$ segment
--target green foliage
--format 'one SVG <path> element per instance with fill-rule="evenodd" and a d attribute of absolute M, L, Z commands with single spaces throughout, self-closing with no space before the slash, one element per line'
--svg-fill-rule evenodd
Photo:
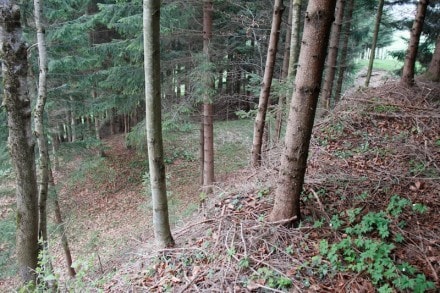
<path fill-rule="evenodd" d="M 251 279 L 253 280 L 257 279 L 262 280 L 264 280 L 266 286 L 270 287 L 271 288 L 282 290 L 286 290 L 290 288 L 291 287 L 293 283 L 291 279 L 279 274 L 279 273 L 267 267 L 262 266 L 264 267 L 257 268 L 259 269 L 251 275 Z"/>
<path fill-rule="evenodd" d="M 111 275 L 102 276 L 97 279 L 91 279 L 90 276 L 93 272 L 97 257 L 95 254 L 91 254 L 85 259 L 77 259 L 72 265 L 76 272 L 75 278 L 63 280 L 63 291 L 68 292 L 95 292 L 98 288 L 102 287 L 102 283 L 108 281 L 108 277 L 111 277 Z M 36 271 L 37 279 L 37 283 L 30 282 L 20 288 L 18 292 L 23 293 L 36 292 L 57 292 L 56 284 L 60 282 L 60 277 L 58 274 L 54 274 L 48 270 L 43 269 L 49 267 L 50 257 L 44 250 L 39 256 L 39 260 L 38 267 Z"/>
<path fill-rule="evenodd" d="M 98 191 L 101 184 L 107 184 L 116 180 L 117 175 L 114 170 L 106 165 L 106 159 L 101 157 L 91 156 L 84 159 L 82 163 L 71 175 L 69 180 L 69 184 L 72 185 L 80 184 L 88 180 L 93 180 Z"/>
<path fill-rule="evenodd" d="M 14 254 L 15 248 L 15 237 L 16 223 L 13 211 L 11 211 L 5 218 L 0 221 L 0 267 L 2 268 L 0 271 L 0 278 L 4 278 L 13 276 L 16 273 L 17 269 L 15 261 L 11 261 Z"/>
<path fill-rule="evenodd" d="M 248 268 L 250 265 L 250 261 L 249 257 L 245 257 L 239 260 L 241 261 L 238 262 L 238 266 L 241 268 Z"/>
<path fill-rule="evenodd" d="M 251 118 L 254 119 L 258 111 L 258 109 L 248 110 L 250 111 L 239 110 L 234 113 L 241 119 L 247 119 Z"/>
<path fill-rule="evenodd" d="M 52 267 L 52 259 L 47 249 L 43 248 L 39 253 L 38 258 L 38 265 L 36 269 L 37 281 L 37 291 L 43 291 L 48 289 L 47 286 L 53 287 L 56 286 L 57 281 L 60 277 L 54 273 Z M 40 247 L 43 247 L 43 245 L 40 240 Z"/>
<path fill-rule="evenodd" d="M 132 128 L 132 129 L 126 136 L 126 145 L 135 149 L 140 152 L 145 153 L 147 153 L 147 147 L 146 130 L 145 121 L 142 121 Z"/>
<path fill-rule="evenodd" d="M 396 218 L 400 216 L 403 211 L 403 209 L 411 204 L 411 201 L 405 198 L 403 198 L 397 195 L 393 195 L 390 199 L 390 201 L 387 207 L 386 211 L 391 215 Z"/>
<path fill-rule="evenodd" d="M 326 239 L 320 241 L 319 248 L 319 255 L 312 258 L 312 265 L 318 268 L 321 278 L 328 273 L 327 263 L 323 259 L 327 259 L 330 263 L 330 267 L 337 271 L 351 271 L 357 273 L 365 272 L 369 275 L 373 285 L 377 286 L 379 292 L 393 292 L 394 288 L 400 291 L 405 290 L 410 290 L 414 292 L 424 292 L 435 287 L 434 283 L 426 280 L 426 276 L 418 272 L 414 267 L 404 262 L 398 263 L 394 260 L 393 251 L 396 247 L 394 243 L 389 242 L 392 231 L 392 225 L 412 203 L 407 199 L 393 194 L 385 211 L 369 212 L 360 218 L 361 208 L 357 208 L 345 211 L 339 215 L 333 215 L 330 224 L 334 230 L 344 230 L 344 238 L 331 244 Z M 399 243 L 404 240 L 402 234 L 395 234 L 394 242 Z M 340 220 L 346 215 L 347 221 Z M 417 210 L 422 208 L 418 206 Z"/>

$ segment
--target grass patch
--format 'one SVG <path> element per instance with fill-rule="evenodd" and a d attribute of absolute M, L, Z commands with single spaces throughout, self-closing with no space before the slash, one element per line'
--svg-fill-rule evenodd
<path fill-rule="evenodd" d="M 400 61 L 396 59 L 375 59 L 373 65 L 373 69 L 378 70 L 382 70 L 392 72 L 399 70 L 403 67 L 403 62 Z M 357 67 L 361 69 L 362 68 L 368 68 L 369 60 L 366 60 L 362 59 L 357 62 Z"/>
<path fill-rule="evenodd" d="M 227 121 L 220 121 L 215 123 L 214 128 L 215 160 L 216 173 L 227 173 L 235 171 L 247 166 L 249 161 L 251 145 L 252 145 L 253 125 L 253 119 L 239 119 L 241 120 Z"/>
<path fill-rule="evenodd" d="M 17 271 L 16 262 L 12 258 L 14 254 L 15 248 L 15 234 L 16 226 L 15 221 L 14 212 L 10 211 L 8 216 L 0 221 L 0 268 L 1 266 L 0 275 L 0 279 L 13 276 Z"/>
<path fill-rule="evenodd" d="M 106 159 L 104 158 L 93 156 L 91 156 L 84 159 L 80 166 L 74 171 L 69 179 L 69 183 L 71 186 L 84 183 L 88 180 L 92 180 L 95 184 L 94 186 L 98 189 L 100 185 L 116 181 L 116 171 L 106 165 Z"/>

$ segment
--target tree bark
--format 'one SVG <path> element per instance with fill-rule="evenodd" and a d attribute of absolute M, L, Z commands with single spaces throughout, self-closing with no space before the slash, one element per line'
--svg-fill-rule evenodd
<path fill-rule="evenodd" d="M 281 76 L 281 82 L 286 83 L 287 81 L 289 66 L 291 42 L 291 36 L 293 8 L 293 1 L 291 1 L 289 11 L 287 24 L 285 44 L 284 51 L 283 62 Z M 275 132 L 275 142 L 278 143 L 281 135 L 282 124 L 283 120 L 285 103 L 286 97 L 288 95 L 287 90 L 285 95 L 280 95 L 278 102 L 277 113 L 276 111 Z"/>
<path fill-rule="evenodd" d="M 255 168 L 261 165 L 261 156 L 266 115 L 268 104 L 274 68 L 279 37 L 282 14 L 284 10 L 283 1 L 281 0 L 275 0 L 273 14 L 271 31 L 264 74 L 259 99 L 258 111 L 255 119 L 253 139 L 252 156 L 252 163 Z"/>
<path fill-rule="evenodd" d="M 292 0 L 292 20 L 291 37 L 290 54 L 289 59 L 288 76 L 288 80 L 291 80 L 295 76 L 299 53 L 300 47 L 301 47 L 300 40 L 300 24 L 301 16 L 302 0 Z"/>
<path fill-rule="evenodd" d="M 415 82 L 414 83 L 415 65 L 416 59 L 420 38 L 421 33 L 422 31 L 427 8 L 429 1 L 427 0 L 419 0 L 417 6 L 417 11 L 415 19 L 411 30 L 410 37 L 409 45 L 406 53 L 404 65 L 402 74 L 401 83 L 406 86 L 413 86 Z"/>
<path fill-rule="evenodd" d="M 39 162 L 38 166 L 39 170 L 38 191 L 38 207 L 39 211 L 38 226 L 38 234 L 42 244 L 39 248 L 49 253 L 47 226 L 47 203 L 49 179 L 49 167 L 50 163 L 49 156 L 48 143 L 44 123 L 44 111 L 47 98 L 47 76 L 48 68 L 47 53 L 45 35 L 45 30 L 42 23 L 43 7 L 40 0 L 34 0 L 34 16 L 37 33 L 37 42 L 39 62 L 39 74 L 37 100 L 34 112 L 34 120 L 35 128 L 34 133 L 37 140 L 39 157 Z M 47 273 L 52 273 L 54 269 L 50 260 L 46 263 L 40 264 L 40 269 Z M 51 288 L 53 292 L 57 286 L 55 280 L 46 283 L 47 289 Z"/>
<path fill-rule="evenodd" d="M 160 77 L 160 0 L 143 0 L 143 20 L 144 54 L 145 85 L 146 105 L 146 121 L 147 137 L 148 157 L 150 177 L 150 182 L 153 206 L 153 225 L 156 242 L 162 247 L 169 247 L 174 245 L 174 241 L 171 233 L 169 221 L 166 187 L 165 166 L 163 160 L 163 147 L 161 117 L 161 100 Z"/>
<path fill-rule="evenodd" d="M 349 0 L 348 5 L 348 11 L 344 20 L 345 24 L 344 28 L 343 39 L 342 50 L 340 55 L 339 66 L 338 79 L 336 84 L 335 95 L 335 105 L 339 101 L 341 94 L 343 82 L 347 65 L 348 44 L 351 31 L 351 26 L 354 7 L 354 0 Z"/>
<path fill-rule="evenodd" d="M 286 133 L 285 146 L 281 158 L 281 162 L 274 206 L 268 218 L 272 221 L 286 220 L 287 225 L 300 218 L 300 195 L 302 190 L 307 163 L 308 150 L 315 116 L 325 58 L 331 25 L 334 15 L 336 0 L 309 0 L 305 21 L 302 42 L 299 59 L 299 66 L 295 81 L 296 89 L 292 97 Z"/>
<path fill-rule="evenodd" d="M 322 107 L 327 110 L 330 108 L 331 98 L 333 90 L 333 82 L 335 77 L 337 61 L 341 31 L 342 23 L 344 15 L 345 5 L 345 0 L 338 0 L 336 7 L 336 18 L 332 26 L 331 35 L 327 59 L 327 68 L 325 76 L 323 88 L 321 93 L 321 97 Z"/>
<path fill-rule="evenodd" d="M 379 0 L 379 4 L 378 9 L 376 16 L 375 29 L 374 28 L 373 38 L 370 57 L 369 62 L 366 79 L 365 83 L 365 87 L 368 87 L 369 85 L 370 80 L 372 72 L 374 60 L 375 58 L 375 53 L 380 26 L 382 15 L 384 3 L 384 0 Z"/>
<path fill-rule="evenodd" d="M 212 193 L 213 189 L 214 175 L 214 154 L 213 131 L 213 115 L 212 92 L 214 89 L 214 83 L 211 74 L 205 74 L 205 91 L 203 99 L 203 121 L 202 123 L 203 129 L 203 192 L 206 194 Z M 212 24 L 213 4 L 213 0 L 203 0 L 203 48 L 204 60 L 208 65 L 210 62 L 210 49 L 212 34 Z"/>
<path fill-rule="evenodd" d="M 14 1 L 2 0 L 0 4 L 0 45 L 2 64 L 2 75 L 4 86 L 3 104 L 7 110 L 9 135 L 8 144 L 12 161 L 16 176 L 17 221 L 16 240 L 16 248 L 19 274 L 23 283 L 35 280 L 35 270 L 38 258 L 38 211 L 37 198 L 38 190 L 36 178 L 36 173 L 34 149 L 34 142 L 32 138 L 31 123 L 31 104 L 28 96 L 27 77 L 28 68 L 27 57 L 27 47 L 22 38 L 22 32 L 19 7 Z"/>
<path fill-rule="evenodd" d="M 40 176 L 38 184 L 39 212 L 39 235 L 42 239 L 44 247 L 47 248 L 47 243 L 48 239 L 47 232 L 47 202 L 48 188 L 49 174 L 48 170 L 49 166 L 49 156 L 44 124 L 44 111 L 47 94 L 47 54 L 44 29 L 42 25 L 42 8 L 40 0 L 34 0 L 34 14 L 37 33 L 37 42 L 39 61 L 39 73 L 38 90 L 36 106 L 34 112 L 35 134 L 37 141 L 39 153 L 39 163 L 38 167 Z"/>
<path fill-rule="evenodd" d="M 428 78 L 432 80 L 433 81 L 440 81 L 440 36 L 438 36 L 434 53 L 428 69 L 427 74 Z"/>

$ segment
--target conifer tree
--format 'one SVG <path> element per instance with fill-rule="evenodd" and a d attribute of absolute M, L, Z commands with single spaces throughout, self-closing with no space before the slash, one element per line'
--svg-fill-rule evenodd
<path fill-rule="evenodd" d="M 429 65 L 427 73 L 428 78 L 429 78 L 434 81 L 439 81 L 440 79 L 440 35 L 438 36 L 436 44 L 432 59 Z"/>
<path fill-rule="evenodd" d="M 371 47 L 371 51 L 367 73 L 366 81 L 365 82 L 365 86 L 367 87 L 369 86 L 369 82 L 372 74 L 373 65 L 375 57 L 375 53 L 378 39 L 379 35 L 380 24 L 381 22 L 383 12 L 384 0 L 379 0 L 379 3 L 376 15 L 375 27 L 374 30 L 372 43 Z"/>
<path fill-rule="evenodd" d="M 346 1 L 344 0 L 338 0 L 336 7 L 336 15 L 335 20 L 332 25 L 331 35 L 329 43 L 329 50 L 327 58 L 327 63 L 325 77 L 321 94 L 321 99 L 322 107 L 328 110 L 330 107 L 331 98 L 333 89 L 333 83 L 336 72 L 337 59 L 339 48 L 341 28 L 344 14 Z"/>
<path fill-rule="evenodd" d="M 302 191 L 307 163 L 308 152 L 322 77 L 322 73 L 325 60 L 325 55 L 335 8 L 336 0 L 329 1 L 325 0 L 309 0 L 305 20 L 302 42 L 299 59 L 299 65 L 295 83 L 296 88 L 291 101 L 284 148 L 281 158 L 281 163 L 275 197 L 274 206 L 269 216 L 270 221 L 283 221 L 288 225 L 295 221 L 300 219 L 300 195 Z"/>
<path fill-rule="evenodd" d="M 272 24 L 271 30 L 264 74 L 260 92 L 257 116 L 256 116 L 254 124 L 254 130 L 252 152 L 252 164 L 256 167 L 261 165 L 261 157 L 263 141 L 263 135 L 265 126 L 266 114 L 269 101 L 269 98 L 273 75 L 275 64 L 275 60 L 280 32 L 281 20 L 282 14 L 285 8 L 282 0 L 275 0 L 274 2 Z"/>
<path fill-rule="evenodd" d="M 420 0 L 417 5 L 417 10 L 414 22 L 411 31 L 410 40 L 405 58 L 403 70 L 402 74 L 401 83 L 406 86 L 413 86 L 414 84 L 415 65 L 417 53 L 424 22 L 429 1 L 427 0 Z"/>
<path fill-rule="evenodd" d="M 213 102 L 211 98 L 214 86 L 213 81 L 209 74 L 205 75 L 204 89 L 202 119 L 203 120 L 202 125 L 203 129 L 201 141 L 201 145 L 203 145 L 203 168 L 202 172 L 203 184 L 203 192 L 207 194 L 212 193 L 213 189 L 212 187 L 214 180 L 214 144 L 213 121 Z M 210 63 L 212 31 L 213 13 L 213 0 L 203 0 L 203 49 L 204 61 L 207 65 Z"/>

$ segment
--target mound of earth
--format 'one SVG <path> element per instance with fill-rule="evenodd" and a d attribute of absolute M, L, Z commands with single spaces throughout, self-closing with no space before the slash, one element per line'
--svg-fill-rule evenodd
<path fill-rule="evenodd" d="M 279 147 L 266 154 L 267 160 L 262 168 L 243 170 L 229 176 L 227 182 L 219 183 L 219 192 L 210 198 L 202 213 L 197 213 L 181 227 L 173 232 L 176 242 L 176 248 L 156 249 L 151 242 L 139 248 L 131 262 L 122 267 L 105 287 L 105 291 L 114 292 L 130 290 L 148 292 L 288 292 L 374 292 L 379 286 L 384 290 L 402 290 L 406 286 L 439 287 L 440 253 L 440 221 L 438 215 L 440 208 L 440 84 L 419 81 L 417 87 L 411 89 L 403 88 L 398 83 L 391 83 L 377 88 L 360 90 L 347 97 L 326 117 L 316 123 L 311 144 L 307 174 L 302 199 L 302 222 L 298 228 L 286 228 L 280 223 L 271 223 L 265 219 L 272 206 L 272 195 L 276 185 Z"/>

